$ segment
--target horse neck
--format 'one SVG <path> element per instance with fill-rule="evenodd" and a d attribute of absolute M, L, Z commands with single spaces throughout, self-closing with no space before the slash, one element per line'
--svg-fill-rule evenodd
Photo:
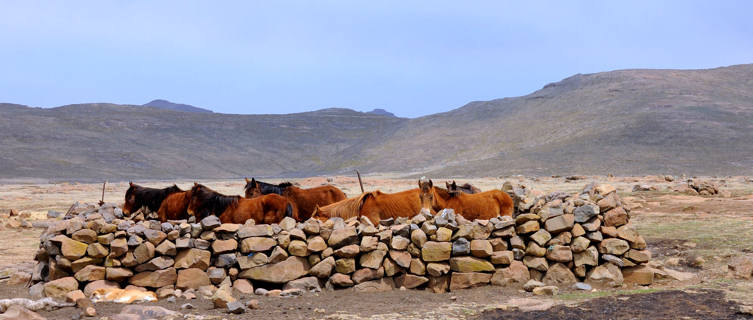
<path fill-rule="evenodd" d="M 237 205 L 239 198 L 238 196 L 227 196 L 216 193 L 211 199 L 212 207 L 212 211 L 216 214 L 221 214 L 226 211 L 229 207 Z"/>

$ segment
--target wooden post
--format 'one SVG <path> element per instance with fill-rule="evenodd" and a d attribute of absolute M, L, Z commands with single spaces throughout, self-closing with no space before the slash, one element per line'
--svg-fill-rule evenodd
<path fill-rule="evenodd" d="M 361 193 L 365 193 L 361 177 L 360 172 L 357 170 L 355 170 L 355 171 L 357 175 L 361 191 L 363 192 Z"/>
<path fill-rule="evenodd" d="M 105 203 L 104 200 L 105 189 L 107 181 L 106 179 L 103 183 L 102 192 L 101 200 L 99 201 L 99 205 L 101 206 Z"/>

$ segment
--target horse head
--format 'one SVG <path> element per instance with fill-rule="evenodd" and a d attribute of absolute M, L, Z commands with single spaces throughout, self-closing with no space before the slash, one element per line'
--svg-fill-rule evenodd
<path fill-rule="evenodd" d="M 140 201 L 136 195 L 136 190 L 139 186 L 129 181 L 129 187 L 125 194 L 125 201 L 123 205 L 122 210 L 125 215 L 129 216 L 135 211 L 139 209 L 142 205 Z"/>
<path fill-rule="evenodd" d="M 418 182 L 419 190 L 419 198 L 421 209 L 425 209 L 432 210 L 435 205 L 435 197 L 433 189 L 433 182 L 430 178 L 428 181 L 424 179 L 420 179 Z"/>
<path fill-rule="evenodd" d="M 244 188 L 245 196 L 247 198 L 254 198 L 263 195 L 261 188 L 258 182 L 253 177 L 251 180 L 245 179 L 246 183 L 246 184 Z"/>

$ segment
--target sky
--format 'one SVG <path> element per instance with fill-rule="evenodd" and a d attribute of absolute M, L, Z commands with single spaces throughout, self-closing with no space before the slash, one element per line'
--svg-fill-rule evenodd
<path fill-rule="evenodd" d="M 694 69 L 753 63 L 753 1 L 221 1 L 64 1 L 2 0 L 0 10 L 0 101 L 47 108 L 74 103 L 103 102 L 140 105 L 157 98 L 208 108 L 216 112 L 245 114 L 302 112 L 331 107 L 342 107 L 365 111 L 380 107 L 404 117 L 416 117 L 454 109 L 472 101 L 525 95 L 574 74 L 637 68 Z"/>

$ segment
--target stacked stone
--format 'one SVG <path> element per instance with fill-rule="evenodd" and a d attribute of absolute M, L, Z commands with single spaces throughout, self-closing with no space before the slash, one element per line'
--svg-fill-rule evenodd
<path fill-rule="evenodd" d="M 514 186 L 505 187 L 516 197 L 516 216 L 469 221 L 449 210 L 443 210 L 435 215 L 423 212 L 413 217 L 384 220 L 375 226 L 366 218 L 334 219 L 323 222 L 313 219 L 300 223 L 288 217 L 278 224 L 221 224 L 217 217 L 211 216 L 197 223 L 178 221 L 163 223 L 151 220 L 137 222 L 119 217 L 111 206 L 101 210 L 91 210 L 51 224 L 42 236 L 32 280 L 38 283 L 32 289 L 57 298 L 80 288 L 89 296 L 96 288 L 135 286 L 155 290 L 161 298 L 178 289 L 227 295 L 231 287 L 246 294 L 253 291 L 252 283 L 260 287 L 306 290 L 354 288 L 360 291 L 424 288 L 437 292 L 487 285 L 520 286 L 532 279 L 552 285 L 566 285 L 581 281 L 607 285 L 620 285 L 623 280 L 621 269 L 646 263 L 651 258 L 645 242 L 629 222 L 629 213 L 622 205 L 613 187 L 606 185 L 590 185 L 577 195 L 558 193 L 545 195 Z"/>
<path fill-rule="evenodd" d="M 532 279 L 559 285 L 582 281 L 600 285 L 618 286 L 623 283 L 622 267 L 630 271 L 650 261 L 651 253 L 646 248 L 646 242 L 629 221 L 629 210 L 623 206 L 621 200 L 613 186 L 605 184 L 600 185 L 589 184 L 577 195 L 556 192 L 545 195 L 528 190 L 524 188 L 507 185 L 505 189 L 512 192 L 516 200 L 516 233 L 526 245 L 515 248 L 524 251 L 522 260 L 529 269 Z M 640 284 L 650 284 L 653 278 L 652 273 L 649 279 L 634 280 Z"/>

